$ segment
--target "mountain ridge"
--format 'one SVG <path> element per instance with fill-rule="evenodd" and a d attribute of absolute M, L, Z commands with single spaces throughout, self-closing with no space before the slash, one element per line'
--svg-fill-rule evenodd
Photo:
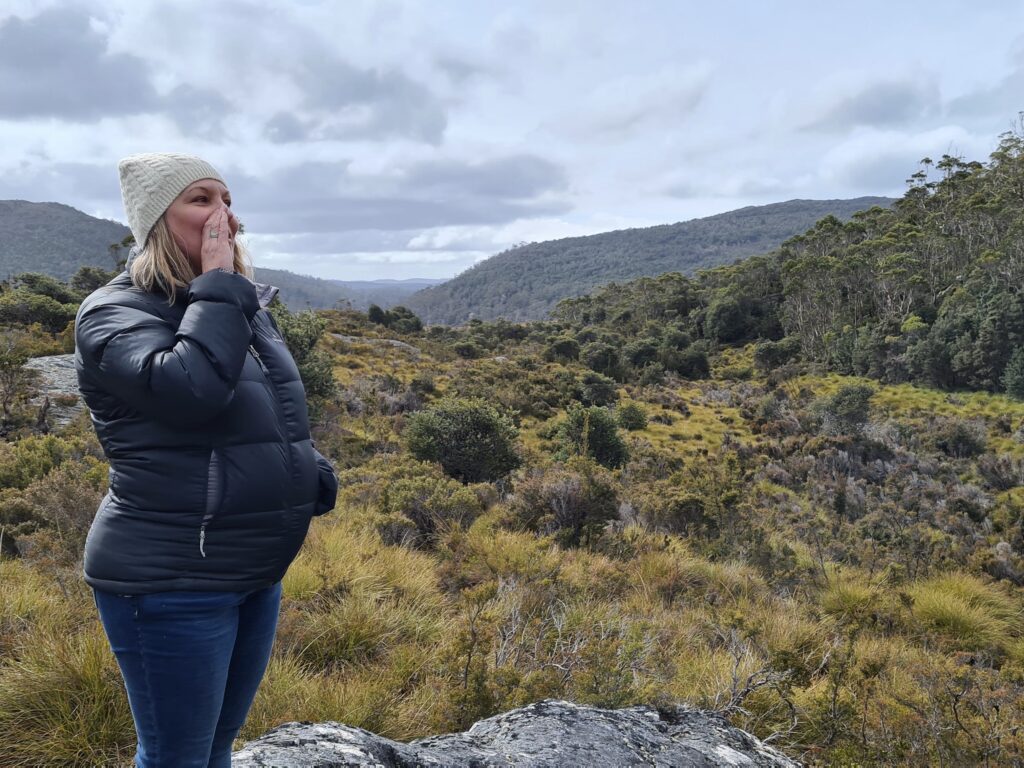
<path fill-rule="evenodd" d="M 416 292 L 403 303 L 428 323 L 458 324 L 474 317 L 486 320 L 501 317 L 517 321 L 543 318 L 560 300 L 588 293 L 604 284 L 677 271 L 687 274 L 772 250 L 791 237 L 803 233 L 828 214 L 848 220 L 855 212 L 877 206 L 888 207 L 895 201 L 890 198 L 871 196 L 842 200 L 817 200 L 797 199 L 760 206 L 752 206 L 685 221 L 526 244 L 505 251 L 476 264 L 445 283 Z"/>

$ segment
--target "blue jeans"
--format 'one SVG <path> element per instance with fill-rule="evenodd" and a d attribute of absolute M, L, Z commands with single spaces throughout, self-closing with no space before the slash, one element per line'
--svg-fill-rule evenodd
<path fill-rule="evenodd" d="M 121 595 L 93 590 L 101 620 L 124 679 L 138 739 L 135 761 L 138 768 L 230 768 L 232 742 L 244 723 L 269 660 L 280 606 L 281 582 L 270 587 L 247 592 L 165 592 L 141 595 Z"/>

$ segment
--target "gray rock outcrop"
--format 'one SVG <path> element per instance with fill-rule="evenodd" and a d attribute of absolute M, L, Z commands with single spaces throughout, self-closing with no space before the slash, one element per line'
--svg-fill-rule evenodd
<path fill-rule="evenodd" d="M 365 730 L 336 723 L 288 723 L 274 729 L 234 754 L 232 768 L 344 768 L 367 765 L 382 768 L 425 768 L 432 765 L 458 768 L 511 767 L 585 767 L 621 766 L 767 768 L 796 768 L 799 764 L 728 723 L 717 714 L 683 708 L 667 713 L 644 705 L 620 710 L 606 710 L 555 700 L 546 700 L 477 722 L 465 733 L 439 735 L 404 743 L 383 738 Z"/>
<path fill-rule="evenodd" d="M 41 407 L 48 401 L 47 422 L 53 427 L 60 428 L 68 423 L 86 407 L 79 394 L 77 375 L 75 370 L 73 353 L 32 358 L 26 362 L 25 367 L 37 371 L 40 375 L 40 380 L 36 387 L 39 394 L 30 401 L 34 406 Z"/>

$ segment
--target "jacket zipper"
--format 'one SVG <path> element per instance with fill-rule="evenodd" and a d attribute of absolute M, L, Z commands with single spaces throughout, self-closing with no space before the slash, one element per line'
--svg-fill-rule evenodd
<path fill-rule="evenodd" d="M 259 365 L 272 400 L 286 451 L 290 478 L 294 476 L 294 468 L 290 438 L 288 434 L 286 419 L 279 400 L 277 388 L 273 382 L 268 369 L 254 346 L 250 344 L 248 349 Z M 284 500 L 287 511 L 291 511 L 290 503 L 286 496 Z"/>
<path fill-rule="evenodd" d="M 213 518 L 217 505 L 223 501 L 223 485 L 220 470 L 220 458 L 215 447 L 211 452 L 210 462 L 208 468 L 206 507 L 200 529 L 199 548 L 202 558 L 206 558 L 205 547 L 206 529 L 208 524 Z M 215 489 L 215 493 L 210 492 Z"/>
<path fill-rule="evenodd" d="M 279 428 L 286 449 L 290 477 L 294 469 L 290 441 L 287 431 L 287 426 L 284 414 L 279 401 L 276 387 L 273 383 L 268 369 L 254 346 L 250 344 L 248 350 L 257 362 L 263 375 L 264 381 L 273 402 Z M 199 542 L 199 548 L 202 558 L 206 558 L 205 547 L 206 531 L 208 523 L 212 520 L 215 511 L 211 506 L 209 492 L 207 498 L 207 507 L 201 524 Z M 211 470 L 216 466 L 219 481 L 219 457 L 214 453 L 212 457 L 210 466 Z M 290 502 L 285 498 L 286 509 L 290 510 Z"/>

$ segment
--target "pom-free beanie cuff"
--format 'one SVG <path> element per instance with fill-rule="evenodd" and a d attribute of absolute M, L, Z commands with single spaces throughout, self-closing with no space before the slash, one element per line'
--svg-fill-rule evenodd
<path fill-rule="evenodd" d="M 123 203 L 130 228 L 137 244 L 143 247 L 155 223 L 180 193 L 191 184 L 202 179 L 210 178 L 225 183 L 222 177 L 212 165 L 196 156 L 172 153 L 143 153 L 129 156 L 121 160 L 118 165 Z"/>

